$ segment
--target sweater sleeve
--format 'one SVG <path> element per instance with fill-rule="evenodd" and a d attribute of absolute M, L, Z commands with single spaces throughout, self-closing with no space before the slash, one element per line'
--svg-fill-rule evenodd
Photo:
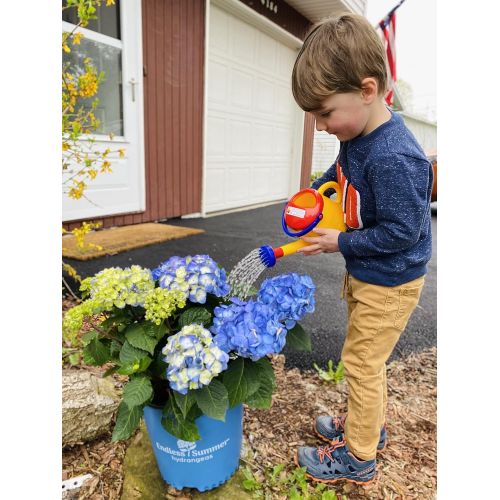
<path fill-rule="evenodd" d="M 396 154 L 389 158 L 381 158 L 369 170 L 368 179 L 375 199 L 376 211 L 376 224 L 368 228 L 339 234 L 339 249 L 344 256 L 372 256 L 396 253 L 412 246 L 419 240 L 421 230 L 430 202 L 430 190 L 432 186 L 432 168 L 427 160 L 415 158 L 400 154 Z"/>
<path fill-rule="evenodd" d="M 317 179 L 311 184 L 311 188 L 316 189 L 316 190 L 323 184 L 329 181 L 337 181 L 336 162 L 337 164 L 336 160 L 321 177 Z"/>

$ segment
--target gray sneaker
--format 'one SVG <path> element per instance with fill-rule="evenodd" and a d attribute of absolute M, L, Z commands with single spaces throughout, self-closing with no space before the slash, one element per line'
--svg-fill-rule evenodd
<path fill-rule="evenodd" d="M 325 446 L 317 448 L 313 447 L 299 447 L 295 456 L 295 463 L 300 467 L 306 467 L 305 475 L 316 481 L 328 483 L 334 483 L 340 480 L 351 482 L 358 484 L 368 484 L 375 478 L 376 472 L 376 460 L 360 461 L 349 450 L 345 441 L 337 441 Z"/>
<path fill-rule="evenodd" d="M 313 429 L 317 436 L 324 441 L 328 442 L 340 440 L 344 440 L 344 434 L 345 416 L 339 417 L 334 417 L 326 415 L 322 415 L 317 417 L 314 424 Z M 377 452 L 380 452 L 384 450 L 386 446 L 386 426 L 384 425 L 381 430 L 379 442 L 377 446 Z"/>

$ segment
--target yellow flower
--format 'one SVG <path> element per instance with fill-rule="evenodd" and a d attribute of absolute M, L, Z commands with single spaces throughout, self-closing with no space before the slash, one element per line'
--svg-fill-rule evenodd
<path fill-rule="evenodd" d="M 116 5 L 115 4 L 115 0 L 106 0 L 106 6 Z"/>
<path fill-rule="evenodd" d="M 73 36 L 73 41 L 72 39 L 73 45 L 79 45 L 81 41 L 82 36 L 83 37 L 82 33 L 75 33 Z"/>
<path fill-rule="evenodd" d="M 62 47 L 63 49 L 66 53 L 70 53 L 71 51 L 71 50 L 67 44 L 65 42 Z"/>
<path fill-rule="evenodd" d="M 119 157 L 123 159 L 125 156 L 125 149 L 120 149 L 118 150 L 119 154 Z"/>
<path fill-rule="evenodd" d="M 63 152 L 64 151 L 68 151 L 66 150 L 70 149 L 70 145 L 67 142 L 63 142 L 62 145 Z"/>

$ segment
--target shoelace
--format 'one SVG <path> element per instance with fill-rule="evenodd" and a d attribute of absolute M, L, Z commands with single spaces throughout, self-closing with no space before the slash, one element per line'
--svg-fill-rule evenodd
<path fill-rule="evenodd" d="M 332 453 L 338 448 L 344 446 L 346 441 L 342 440 L 337 440 L 339 441 L 334 441 L 330 444 L 325 446 L 319 447 L 317 450 L 318 457 L 320 461 L 322 464 L 326 455 L 333 463 L 334 459 Z"/>
<path fill-rule="evenodd" d="M 346 417 L 344 416 L 340 417 L 334 416 L 336 417 L 332 417 L 332 421 L 335 426 L 335 430 L 338 431 L 339 429 L 340 428 L 343 432 L 344 428 L 345 420 Z"/>

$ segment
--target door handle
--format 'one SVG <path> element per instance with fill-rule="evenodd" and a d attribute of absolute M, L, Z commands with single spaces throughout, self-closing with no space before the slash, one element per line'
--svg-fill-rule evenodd
<path fill-rule="evenodd" d="M 131 85 L 132 95 L 132 102 L 135 102 L 135 86 L 138 82 L 133 78 L 132 77 L 129 81 L 130 85 Z"/>

